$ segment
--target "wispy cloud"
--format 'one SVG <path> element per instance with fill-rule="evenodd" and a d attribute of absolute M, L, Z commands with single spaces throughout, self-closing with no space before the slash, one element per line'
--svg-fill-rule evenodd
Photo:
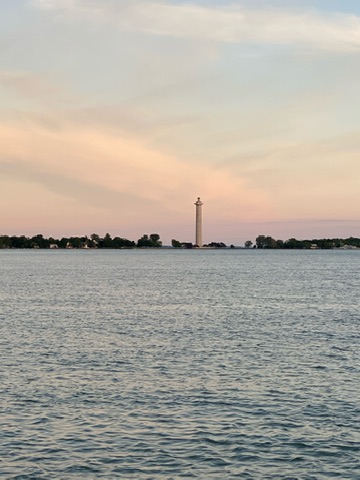
<path fill-rule="evenodd" d="M 60 129 L 55 130 L 33 122 L 0 124 L 0 141 L 2 145 L 2 152 L 0 156 L 0 173 L 20 177 L 23 181 L 39 184 L 44 188 L 65 198 L 76 195 L 79 201 L 105 207 L 107 205 L 113 210 L 121 211 L 131 203 L 134 218 L 145 218 L 157 208 L 157 215 L 173 213 L 181 214 L 183 207 L 183 200 L 185 196 L 195 197 L 200 182 L 203 194 L 210 198 L 220 198 L 223 204 L 240 195 L 243 202 L 260 213 L 263 209 L 264 198 L 261 193 L 248 188 L 240 177 L 234 178 L 227 172 L 214 172 L 210 166 L 184 164 L 177 158 L 147 145 L 141 136 L 126 134 L 118 129 L 110 130 L 102 128 L 98 125 L 76 125 L 65 118 Z M 52 123 L 51 118 L 42 124 Z M 162 214 L 159 205 L 163 206 Z M 120 200 L 126 197 L 126 202 Z"/>
<path fill-rule="evenodd" d="M 19 95 L 29 98 L 30 97 L 34 98 L 47 97 L 55 95 L 58 96 L 62 94 L 62 89 L 57 86 L 53 85 L 50 81 L 45 79 L 43 75 L 38 75 L 30 72 L 9 70 L 0 70 L 0 87 L 8 89 Z"/>
<path fill-rule="evenodd" d="M 141 192 L 132 193 L 128 191 L 124 192 L 93 181 L 89 181 L 66 174 L 66 171 L 54 171 L 49 167 L 34 161 L 27 161 L 16 158 L 10 158 L 2 159 L 0 156 L 0 174 L 15 178 L 26 183 L 35 184 L 39 185 L 43 188 L 58 195 L 62 199 L 67 198 L 72 199 L 77 202 L 85 203 L 101 209 L 116 211 L 119 204 L 127 208 L 135 204 L 141 207 L 153 204 L 160 209 L 159 203 L 151 199 L 142 197 Z"/>
<path fill-rule="evenodd" d="M 124 31 L 139 32 L 146 34 L 200 39 L 214 42 L 238 44 L 244 43 L 303 46 L 332 51 L 360 51 L 360 18 L 355 15 L 318 12 L 314 11 L 289 11 L 271 8 L 257 9 L 242 8 L 234 5 L 228 6 L 202 6 L 191 3 L 176 5 L 165 2 L 118 0 L 120 1 L 100 0 L 33 0 L 32 5 L 43 10 L 60 13 L 80 21 L 86 19 L 101 22 L 111 22 Z"/>

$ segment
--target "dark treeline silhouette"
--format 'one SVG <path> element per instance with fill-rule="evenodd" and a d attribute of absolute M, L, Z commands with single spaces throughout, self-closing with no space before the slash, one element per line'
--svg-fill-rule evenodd
<path fill-rule="evenodd" d="M 94 233 L 89 236 L 76 237 L 63 237 L 59 240 L 52 237 L 46 238 L 40 233 L 32 237 L 0 235 L 0 249 L 16 248 L 27 249 L 35 248 L 36 249 L 97 249 L 144 248 L 158 248 L 163 246 L 158 233 L 149 234 L 145 234 L 140 238 L 136 242 L 128 239 L 116 236 L 113 239 L 108 232 L 103 238 Z M 360 248 L 360 238 L 351 237 L 344 239 L 337 238 L 326 239 L 299 240 L 292 238 L 285 241 L 281 240 L 276 240 L 270 236 L 260 235 L 256 239 L 254 244 L 249 240 L 245 242 L 245 248 L 270 249 L 309 249 Z M 190 249 L 198 247 L 190 242 L 183 242 L 174 239 L 170 242 L 174 248 Z M 202 247 L 215 248 L 227 248 L 226 244 L 222 242 L 212 242 Z M 232 244 L 229 248 L 235 248 Z"/>
<path fill-rule="evenodd" d="M 0 248 L 15 248 L 56 249 L 60 248 L 69 249 L 81 248 L 85 249 L 98 248 L 100 249 L 105 248 L 115 249 L 122 248 L 132 248 L 137 247 L 142 248 L 146 247 L 155 248 L 161 247 L 162 243 L 158 234 L 145 234 L 136 242 L 123 238 L 115 236 L 113 239 L 108 232 L 103 238 L 94 233 L 89 237 L 85 236 L 81 237 L 64 237 L 60 239 L 56 239 L 52 237 L 46 238 L 40 233 L 32 237 L 26 237 L 25 235 L 17 236 L 0 235 Z"/>
<path fill-rule="evenodd" d="M 225 243 L 221 242 L 212 242 L 206 245 L 204 245 L 204 246 L 212 248 L 225 248 L 228 246 Z"/>
<path fill-rule="evenodd" d="M 259 235 L 256 239 L 256 243 L 253 248 L 268 249 L 322 249 L 345 248 L 360 248 L 360 239 L 358 238 L 351 237 L 344 239 L 337 238 L 329 239 L 298 240 L 294 238 L 285 241 L 281 240 L 274 240 L 271 236 Z M 249 249 L 252 244 L 251 240 L 244 243 Z"/>
<path fill-rule="evenodd" d="M 181 242 L 175 239 L 172 239 L 171 243 L 174 248 L 182 248 L 187 249 L 198 248 L 198 245 L 194 244 L 190 242 Z M 225 243 L 221 242 L 212 242 L 208 244 L 204 244 L 202 247 L 213 248 L 226 248 L 227 246 Z M 233 244 L 230 248 L 234 248 Z"/>

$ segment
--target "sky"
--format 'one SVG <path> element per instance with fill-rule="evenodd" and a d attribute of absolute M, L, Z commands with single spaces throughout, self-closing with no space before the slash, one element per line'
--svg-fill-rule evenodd
<path fill-rule="evenodd" d="M 200 195 L 203 204 L 203 240 L 239 245 L 262 234 L 285 240 L 292 237 L 303 239 L 360 236 L 360 2 L 356 0 L 188 0 L 0 0 L 0 234 L 62 236 L 108 233 L 135 240 L 145 233 L 159 233 L 165 245 L 172 240 L 195 241 L 195 201 Z"/>

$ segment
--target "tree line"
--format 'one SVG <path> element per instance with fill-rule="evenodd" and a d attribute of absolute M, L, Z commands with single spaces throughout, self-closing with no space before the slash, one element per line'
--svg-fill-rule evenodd
<path fill-rule="evenodd" d="M 260 235 L 256 239 L 255 245 L 249 240 L 245 242 L 245 247 L 250 249 L 253 245 L 253 248 L 268 249 L 327 249 L 353 247 L 360 248 L 360 238 L 351 237 L 343 239 L 339 238 L 326 239 L 298 240 L 294 238 L 291 238 L 285 241 L 281 240 L 276 240 L 270 236 Z"/>
<path fill-rule="evenodd" d="M 63 237 L 59 240 L 52 237 L 46 238 L 40 233 L 32 237 L 26 237 L 25 235 L 17 236 L 0 235 L 0 249 L 10 248 L 37 249 L 49 249 L 53 248 L 74 249 L 82 248 L 86 249 L 97 248 L 110 248 L 114 249 L 121 248 L 158 248 L 162 246 L 160 236 L 156 233 L 149 235 L 145 234 L 135 242 L 118 236 L 112 238 L 108 232 L 103 238 L 94 233 L 89 236 L 75 237 Z"/>
<path fill-rule="evenodd" d="M 190 242 L 181 242 L 175 239 L 172 239 L 171 243 L 173 248 L 182 248 L 187 249 L 198 248 L 198 245 L 194 244 Z M 212 242 L 208 244 L 204 244 L 203 247 L 214 248 L 227 248 L 226 244 L 222 242 Z M 231 244 L 230 248 L 234 248 L 233 244 L 232 246 Z"/>
<path fill-rule="evenodd" d="M 159 248 L 163 246 L 159 234 L 155 233 L 149 235 L 145 234 L 135 242 L 118 236 L 112 237 L 108 232 L 103 238 L 94 233 L 89 236 L 81 236 L 63 237 L 59 240 L 52 237 L 45 238 L 41 233 L 29 238 L 24 235 L 18 236 L 0 235 L 0 249 L 18 248 L 23 249 L 49 249 L 54 248 L 67 249 L 77 249 L 81 248 L 88 249 L 99 249 L 142 248 Z M 360 239 L 353 237 L 342 239 L 338 238 L 326 239 L 299 240 L 292 238 L 284 241 L 275 239 L 270 236 L 258 235 L 254 244 L 250 239 L 245 242 L 245 248 L 272 249 L 323 249 L 344 248 L 348 247 L 353 248 L 360 248 Z M 181 242 L 172 238 L 171 245 L 175 248 L 190 249 L 198 247 L 190 242 Z M 222 242 L 213 242 L 203 245 L 203 247 L 218 248 L 228 248 L 226 244 Z M 235 248 L 233 244 L 229 248 Z"/>

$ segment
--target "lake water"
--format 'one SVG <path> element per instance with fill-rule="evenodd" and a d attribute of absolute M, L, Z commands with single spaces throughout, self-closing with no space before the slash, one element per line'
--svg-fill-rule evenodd
<path fill-rule="evenodd" d="M 216 479 L 360 479 L 360 251 L 247 251 L 243 250 L 211 251 L 138 250 L 130 251 L 14 251 L 0 251 L 0 479 L 168 479 L 187 478 Z"/>

